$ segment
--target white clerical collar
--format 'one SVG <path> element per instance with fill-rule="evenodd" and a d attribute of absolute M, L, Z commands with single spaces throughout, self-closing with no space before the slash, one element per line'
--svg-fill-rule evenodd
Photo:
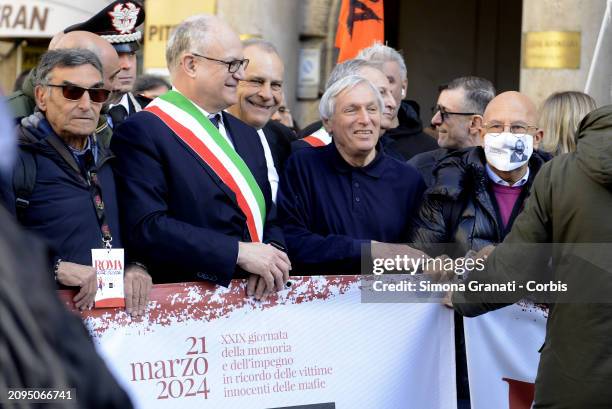
<path fill-rule="evenodd" d="M 518 187 L 522 186 L 527 183 L 529 177 L 530 171 L 529 166 L 527 166 L 525 174 L 516 182 L 512 185 L 505 181 L 498 175 L 495 173 L 487 162 L 486 166 L 486 171 L 488 176 L 493 183 L 503 186 Z"/>

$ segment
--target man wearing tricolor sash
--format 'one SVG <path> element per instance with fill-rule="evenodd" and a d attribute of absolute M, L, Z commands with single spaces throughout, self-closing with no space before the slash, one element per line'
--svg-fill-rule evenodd
<path fill-rule="evenodd" d="M 169 40 L 166 55 L 173 86 L 172 90 L 156 99 L 143 111 L 126 120 L 114 133 L 112 148 L 118 158 L 116 168 L 127 241 L 131 249 L 149 262 L 154 283 L 167 282 L 207 280 L 226 286 L 238 271 L 249 273 L 248 292 L 262 298 L 285 285 L 291 265 L 285 253 L 282 232 L 275 222 L 275 209 L 272 202 L 264 152 L 256 131 L 223 110 L 237 102 L 236 88 L 247 64 L 239 38 L 225 22 L 213 16 L 199 15 L 188 18 L 177 26 Z"/>

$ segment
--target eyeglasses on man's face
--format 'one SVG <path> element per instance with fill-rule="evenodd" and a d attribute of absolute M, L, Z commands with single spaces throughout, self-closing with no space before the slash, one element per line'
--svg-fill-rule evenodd
<path fill-rule="evenodd" d="M 444 107 L 440 105 L 436 105 L 436 106 L 432 108 L 432 112 L 434 115 L 439 112 L 442 122 L 443 122 L 449 119 L 450 115 L 466 116 L 479 115 L 478 113 L 470 112 L 455 112 L 449 111 Z"/>
<path fill-rule="evenodd" d="M 498 122 L 485 123 L 483 127 L 487 133 L 501 133 L 508 129 L 510 133 L 517 134 L 525 134 L 532 130 L 538 130 L 537 126 L 530 125 L 523 123 L 518 122 L 516 123 L 506 124 Z"/>
<path fill-rule="evenodd" d="M 249 61 L 248 59 L 226 61 L 222 60 L 208 57 L 194 52 L 191 52 L 192 55 L 222 64 L 227 65 L 229 73 L 236 73 L 242 66 L 245 71 L 248 65 Z"/>
<path fill-rule="evenodd" d="M 69 100 L 73 101 L 77 101 L 81 99 L 85 92 L 88 92 L 90 100 L 95 103 L 103 103 L 107 101 L 110 95 L 110 91 L 104 88 L 86 88 L 82 87 L 72 84 L 45 84 L 45 86 L 52 87 L 61 88 L 62 90 L 63 97 Z"/>

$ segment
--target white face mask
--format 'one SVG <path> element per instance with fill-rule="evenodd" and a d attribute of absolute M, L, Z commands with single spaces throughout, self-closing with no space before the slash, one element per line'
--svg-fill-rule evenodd
<path fill-rule="evenodd" d="M 515 134 L 509 132 L 489 133 L 484 136 L 484 148 L 487 161 L 493 167 L 501 171 L 512 171 L 524 165 L 529 159 L 533 152 L 533 136 L 529 134 Z"/>

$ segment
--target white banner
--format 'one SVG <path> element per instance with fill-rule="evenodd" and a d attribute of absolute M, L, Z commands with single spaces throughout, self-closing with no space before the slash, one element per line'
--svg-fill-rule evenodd
<path fill-rule="evenodd" d="M 543 306 L 523 301 L 516 304 L 497 310 L 475 318 L 464 318 L 464 325 L 471 401 L 472 409 L 528 409 L 532 407 L 534 391 L 534 385 L 539 359 L 539 350 L 544 342 L 548 309 Z"/>
<path fill-rule="evenodd" d="M 295 407 L 353 409 L 407 408 L 430 409 L 456 408 L 453 317 L 452 310 L 437 304 L 361 304 L 359 276 L 291 278 L 293 285 L 266 302 L 259 302 L 245 296 L 245 282 L 235 280 L 228 289 L 201 283 L 189 283 L 155 286 L 146 319 L 133 320 L 120 309 L 95 310 L 87 313 L 85 322 L 108 365 L 129 393 L 137 408 L 244 408 L 255 409 Z"/>

